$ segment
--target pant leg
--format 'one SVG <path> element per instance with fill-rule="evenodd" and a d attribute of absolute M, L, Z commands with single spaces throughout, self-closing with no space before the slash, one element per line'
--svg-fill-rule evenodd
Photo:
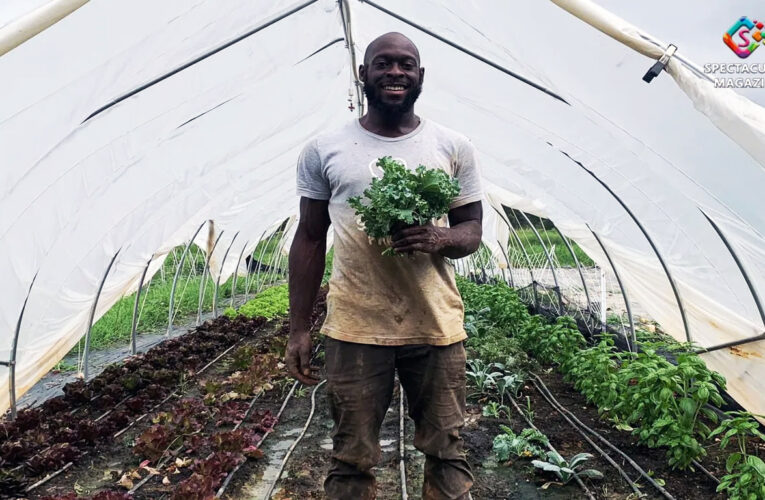
<path fill-rule="evenodd" d="M 324 484 L 325 492 L 329 499 L 353 499 L 366 500 L 375 498 L 376 485 L 372 469 L 380 459 L 379 432 L 385 415 L 391 401 L 395 374 L 395 348 L 345 342 L 327 338 L 325 344 L 325 356 L 329 402 L 334 425 L 332 432 L 333 448 L 330 470 Z"/>
<path fill-rule="evenodd" d="M 469 490 L 474 482 L 459 433 L 464 424 L 466 409 L 465 369 L 466 357 L 463 344 L 459 342 L 448 346 L 431 346 L 427 345 L 405 346 L 399 348 L 396 363 L 400 379 L 406 393 L 409 406 L 409 413 L 415 424 L 414 446 L 426 455 L 423 490 L 423 500 L 467 499 Z"/>

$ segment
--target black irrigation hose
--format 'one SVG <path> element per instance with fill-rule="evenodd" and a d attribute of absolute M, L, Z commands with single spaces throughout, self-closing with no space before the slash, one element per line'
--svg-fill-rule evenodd
<path fill-rule="evenodd" d="M 405 463 L 404 426 L 404 398 L 403 387 L 399 381 L 399 413 L 400 411 L 399 420 L 399 465 L 401 485 L 402 500 L 408 500 Z"/>
<path fill-rule="evenodd" d="M 612 466 L 614 467 L 631 488 L 638 496 L 639 499 L 642 495 L 639 489 L 626 473 L 606 452 L 590 439 L 585 432 L 576 425 L 550 398 L 539 386 L 535 380 L 531 381 L 537 391 L 539 392 L 552 408 L 558 412 L 569 424 L 573 428 Z"/>
<path fill-rule="evenodd" d="M 520 407 L 514 399 L 515 398 L 510 397 L 509 399 L 518 413 L 526 422 L 531 428 L 540 432 L 538 428 L 534 425 L 532 421 L 525 415 Z M 580 477 L 575 475 L 574 477 L 578 484 L 582 489 L 590 500 L 596 500 L 594 496 L 583 482 Z M 548 441 L 547 446 L 548 448 L 555 453 L 558 453 L 556 449 Z"/>
<path fill-rule="evenodd" d="M 264 498 L 266 500 L 270 499 L 276 486 L 291 455 L 297 445 L 305 435 L 309 427 L 316 409 L 315 398 L 317 390 L 326 382 L 326 378 L 314 387 L 311 398 L 311 409 L 303 429 L 300 434 L 287 451 L 278 470 L 275 478 Z"/>
<path fill-rule="evenodd" d="M 551 405 L 555 409 L 573 426 L 583 435 L 580 427 L 597 438 L 604 444 L 617 453 L 623 458 L 653 486 L 662 493 L 663 496 L 669 500 L 674 500 L 674 497 L 669 493 L 651 477 L 633 460 L 625 453 L 620 450 L 601 435 L 580 421 L 576 416 L 557 401 L 542 380 L 534 373 L 529 374 L 537 380 L 533 381 L 535 387 Z M 543 392 L 537 384 L 538 380 L 544 390 Z M 573 420 L 579 427 L 570 421 Z"/>
<path fill-rule="evenodd" d="M 704 467 L 702 464 L 695 460 L 692 460 L 692 464 L 699 469 L 714 482 L 717 484 L 720 484 L 720 480 Z"/>

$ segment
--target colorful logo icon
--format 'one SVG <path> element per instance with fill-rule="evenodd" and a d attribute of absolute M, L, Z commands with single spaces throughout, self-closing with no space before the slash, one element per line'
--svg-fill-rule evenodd
<path fill-rule="evenodd" d="M 765 37 L 762 31 L 765 26 L 763 23 L 756 20 L 752 21 L 747 16 L 742 17 L 724 34 L 723 39 L 727 46 L 741 58 L 746 58 L 758 48 Z"/>

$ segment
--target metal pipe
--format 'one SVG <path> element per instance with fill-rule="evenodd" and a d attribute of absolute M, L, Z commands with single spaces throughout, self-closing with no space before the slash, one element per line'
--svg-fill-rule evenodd
<path fill-rule="evenodd" d="M 631 352 L 635 352 L 636 336 L 633 318 L 629 301 L 624 285 L 611 257 L 602 241 L 595 231 L 587 223 L 586 226 L 591 232 L 603 251 L 614 273 L 623 297 L 627 311 L 630 329 L 631 340 L 627 341 Z"/>
<path fill-rule="evenodd" d="M 114 255 L 110 261 L 108 266 L 102 278 L 98 288 L 91 308 L 88 325 L 85 338 L 85 342 L 83 359 L 84 369 L 83 368 L 84 376 L 84 381 L 88 381 L 89 369 L 88 365 L 89 357 L 89 345 L 91 333 L 96 311 L 99 297 L 105 283 L 105 281 L 121 249 L 114 254 Z"/>
<path fill-rule="evenodd" d="M 16 397 L 15 374 L 15 370 L 17 362 L 17 349 L 21 326 L 23 317 L 31 290 L 35 282 L 39 269 L 33 277 L 29 287 L 18 318 L 10 353 L 10 360 L 6 363 L 1 363 L 9 367 L 9 384 L 11 419 L 12 420 L 16 419 L 17 410 Z"/>
<path fill-rule="evenodd" d="M 137 351 L 136 340 L 136 333 L 138 318 L 139 304 L 142 288 L 149 266 L 153 259 L 153 254 L 148 260 L 140 278 L 134 303 L 131 331 L 131 351 L 132 355 L 135 355 Z"/>
<path fill-rule="evenodd" d="M 235 298 L 238 273 L 239 265 L 240 267 L 242 257 L 245 250 L 250 240 L 247 240 L 243 246 L 240 252 L 234 272 L 233 278 L 231 300 L 230 307 L 234 307 Z"/>
<path fill-rule="evenodd" d="M 215 241 L 212 247 L 206 257 L 205 263 L 201 277 L 199 296 L 198 311 L 196 321 L 196 326 L 199 326 L 201 323 L 201 316 L 204 298 L 204 294 L 206 285 L 209 263 L 211 258 L 220 239 L 225 231 L 221 231 Z"/>
<path fill-rule="evenodd" d="M 555 286 L 555 291 L 558 297 L 559 305 L 559 314 L 564 314 L 565 308 L 562 297 L 559 284 L 550 253 L 549 252 L 540 235 L 525 212 L 521 211 L 520 212 L 531 228 L 537 239 L 542 247 L 550 268 Z M 516 219 L 517 217 L 514 210 L 513 212 Z"/>
<path fill-rule="evenodd" d="M 224 264 L 231 248 L 239 233 L 239 231 L 237 231 L 231 241 L 227 249 L 224 254 L 220 267 L 218 278 L 217 278 L 213 296 L 213 302 L 212 306 L 213 310 L 213 317 L 217 319 L 217 310 L 216 306 L 219 287 Z"/>
<path fill-rule="evenodd" d="M 358 67 L 355 50 L 356 48 L 353 38 L 352 29 L 351 10 L 347 0 L 338 0 L 339 7 L 341 18 L 343 25 L 346 47 L 349 51 L 351 70 L 353 75 L 357 101 L 359 117 L 365 115 L 363 92 L 363 85 L 359 78 L 358 71 Z"/>
<path fill-rule="evenodd" d="M 514 280 L 514 279 L 512 271 L 512 264 L 509 259 L 506 251 L 502 245 L 498 240 L 497 242 L 501 251 L 506 262 L 508 271 L 510 278 L 510 286 L 515 289 Z"/>
<path fill-rule="evenodd" d="M 270 266 L 272 269 L 268 287 L 273 286 L 277 279 L 275 270 L 281 270 L 281 257 L 284 246 L 286 243 L 288 231 L 291 229 L 292 223 L 292 219 L 286 219 L 286 224 L 283 224 L 282 234 L 278 242 L 276 253 L 272 255 Z"/>
<path fill-rule="evenodd" d="M 555 229 L 561 237 L 572 258 L 573 258 L 582 282 L 586 298 L 587 304 L 588 313 L 592 315 L 592 308 L 591 301 L 587 286 L 580 263 L 573 249 L 568 240 L 554 223 L 553 225 Z"/>
<path fill-rule="evenodd" d="M 169 300 L 168 327 L 167 326 L 166 336 L 169 336 L 171 331 L 173 319 L 174 297 L 178 279 L 190 247 L 198 234 L 207 221 L 204 221 L 195 232 L 187 244 L 182 254 L 174 277 Z"/>
<path fill-rule="evenodd" d="M 765 327 L 765 310 L 753 282 L 751 280 L 742 261 L 741 261 L 733 247 L 721 229 L 707 213 L 703 209 L 698 208 L 711 225 L 722 241 L 728 250 L 742 275 L 749 290 L 753 298 L 763 324 Z"/>
<path fill-rule="evenodd" d="M 690 330 L 685 310 L 678 287 L 672 274 L 660 251 L 643 225 L 623 200 L 602 180 L 591 170 L 586 167 L 580 162 L 574 159 L 564 151 L 558 150 L 564 155 L 589 174 L 611 194 L 614 199 L 618 202 L 632 219 L 648 242 L 658 259 L 667 277 L 674 295 L 680 313 L 684 328 L 687 342 L 692 342 Z"/>
<path fill-rule="evenodd" d="M 494 207 L 492 207 L 505 222 L 515 238 L 517 243 L 519 244 L 527 264 L 530 275 L 535 308 L 539 310 L 539 299 L 536 287 L 536 281 L 533 272 L 530 258 L 519 236 L 512 225 L 506 213 L 502 213 Z"/>
<path fill-rule="evenodd" d="M 309 0 L 296 6 L 285 12 L 270 19 L 241 35 L 215 48 L 214 48 L 184 64 L 154 79 L 119 97 L 99 108 L 84 119 L 82 123 L 86 122 L 97 115 L 127 99 L 180 72 L 237 43 L 270 26 L 304 9 L 318 0 Z"/>
<path fill-rule="evenodd" d="M 564 98 L 550 90 L 498 64 L 468 49 L 461 46 L 456 43 L 441 36 L 432 31 L 405 18 L 385 8 L 370 0 L 359 0 L 363 3 L 366 3 L 375 8 L 442 42 L 461 52 L 478 60 L 552 97 L 568 105 L 570 105 Z"/>
<path fill-rule="evenodd" d="M 697 354 L 701 354 L 705 353 L 712 352 L 723 349 L 748 344 L 754 342 L 765 340 L 765 333 L 752 337 L 744 339 L 716 345 L 711 347 L 703 348 L 698 349 L 694 351 Z"/>
<path fill-rule="evenodd" d="M 262 267 L 262 260 L 266 249 L 270 247 L 270 243 L 275 236 L 278 231 L 278 226 L 265 242 L 265 245 L 261 249 L 258 259 L 258 263 L 256 269 L 255 284 L 256 282 L 256 295 L 260 292 L 261 288 L 259 283 L 260 271 Z"/>
<path fill-rule="evenodd" d="M 258 245 L 262 242 L 267 230 L 265 229 L 257 241 L 250 255 L 250 263 L 247 263 L 247 271 L 245 281 L 245 291 L 244 302 L 247 302 L 250 286 L 251 280 L 251 276 L 250 269 L 251 263 L 254 259 L 254 254 L 257 249 Z"/>

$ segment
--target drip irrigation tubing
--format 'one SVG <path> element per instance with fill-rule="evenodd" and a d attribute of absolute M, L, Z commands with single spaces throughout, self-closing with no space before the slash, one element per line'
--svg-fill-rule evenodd
<path fill-rule="evenodd" d="M 247 462 L 242 462 L 229 472 L 216 494 L 216 497 L 221 498 L 223 494 L 233 478 L 234 474 Z M 288 403 L 300 382 L 296 380 L 293 384 L 289 392 L 283 401 L 279 411 L 276 416 L 274 426 L 277 425 Z M 271 434 L 272 430 L 267 430 L 255 446 L 259 449 L 267 437 Z M 235 427 L 234 431 L 247 419 L 254 404 L 254 399 L 248 410 L 240 423 Z M 321 347 L 319 343 L 314 350 L 311 360 L 313 360 Z M 312 330 L 317 325 L 318 319 L 312 326 Z"/>
<path fill-rule="evenodd" d="M 179 389 L 176 389 L 150 410 L 134 420 L 124 428 L 113 435 L 113 439 L 117 438 L 154 411 L 169 400 L 178 393 Z M 57 476 L 73 465 L 74 461 L 66 464 L 60 469 L 48 475 L 25 490 L 26 493 L 30 492 L 40 486 Z M 202 373 L 244 340 L 238 340 L 221 354 L 214 359 L 193 375 L 195 377 Z M 106 416 L 113 409 L 100 416 L 99 420 Z M 87 454 L 85 451 L 79 458 Z"/>
<path fill-rule="evenodd" d="M 550 398 L 545 397 L 551 405 L 561 414 L 566 413 L 578 426 L 591 434 L 612 450 L 619 454 L 623 458 L 668 500 L 674 500 L 671 494 L 666 491 L 662 486 L 646 473 L 644 469 L 625 453 L 619 449 L 598 433 L 579 420 L 576 416 L 557 401 L 544 383 L 535 373 L 529 374 L 536 379 Z M 540 390 L 543 396 L 546 395 Z M 539 388 L 535 382 L 535 387 Z"/>
<path fill-rule="evenodd" d="M 404 396 L 403 387 L 399 381 L 399 463 L 402 500 L 408 500 L 406 474 L 405 461 L 404 428 Z"/>
<path fill-rule="evenodd" d="M 704 467 L 702 464 L 695 460 L 693 460 L 692 463 L 694 466 L 698 468 L 707 476 L 714 482 L 717 484 L 720 484 L 720 480 Z"/>
<path fill-rule="evenodd" d="M 326 379 L 318 383 L 312 392 L 311 401 L 311 409 L 302 431 L 287 451 L 278 470 L 275 478 L 264 498 L 264 500 L 269 500 L 280 479 L 284 469 L 293 451 L 305 435 L 309 427 L 314 415 L 316 407 L 315 397 L 318 390 L 326 381 Z"/>
<path fill-rule="evenodd" d="M 520 416 L 525 420 L 529 427 L 540 432 L 541 432 L 525 414 L 513 397 L 510 397 L 509 399 Z M 592 493 L 589 489 L 579 477 L 575 475 L 574 478 L 590 500 L 596 500 Z M 552 451 L 557 454 L 559 454 L 549 441 L 546 446 Z"/>
<path fill-rule="evenodd" d="M 557 411 L 567 422 L 574 429 L 605 459 L 610 465 L 616 469 L 620 476 L 625 480 L 636 495 L 640 498 L 643 494 L 640 490 L 621 467 L 600 447 L 579 427 L 563 412 L 539 386 L 535 380 L 532 380 L 532 383 L 535 388 L 543 397 L 553 409 Z M 668 496 L 668 500 L 674 500 L 672 496 Z"/>

